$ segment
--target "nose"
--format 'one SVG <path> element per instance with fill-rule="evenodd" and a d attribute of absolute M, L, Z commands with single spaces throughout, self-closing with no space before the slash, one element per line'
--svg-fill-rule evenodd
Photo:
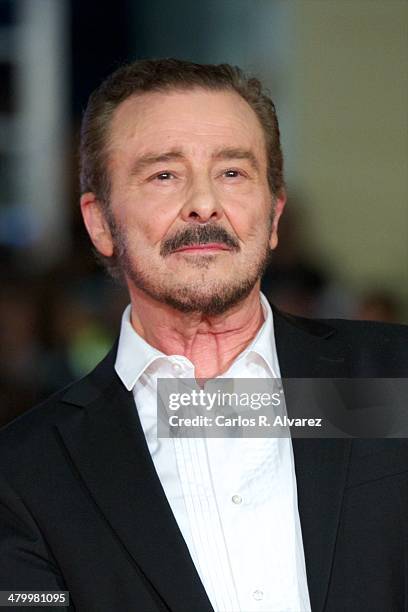
<path fill-rule="evenodd" d="M 214 189 L 211 183 L 208 179 L 202 180 L 196 183 L 192 187 L 188 197 L 181 211 L 181 216 L 184 221 L 189 222 L 206 223 L 209 221 L 217 221 L 222 217 L 223 211 Z"/>

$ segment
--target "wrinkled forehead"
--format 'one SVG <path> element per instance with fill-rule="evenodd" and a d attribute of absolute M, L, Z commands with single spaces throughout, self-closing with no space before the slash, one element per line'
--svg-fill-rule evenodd
<path fill-rule="evenodd" d="M 208 149 L 209 155 L 212 148 L 230 147 L 251 149 L 259 159 L 260 164 L 266 164 L 266 146 L 263 128 L 255 112 L 246 101 L 234 90 L 210 90 L 199 88 L 189 90 L 176 90 L 152 92 L 132 95 L 121 103 L 114 111 L 107 135 L 107 148 L 109 157 L 116 152 L 141 152 L 145 149 L 156 149 L 174 147 L 182 148 L 197 147 Z"/>

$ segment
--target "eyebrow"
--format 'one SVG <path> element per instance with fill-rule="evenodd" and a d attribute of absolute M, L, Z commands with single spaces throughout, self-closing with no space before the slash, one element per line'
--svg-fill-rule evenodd
<path fill-rule="evenodd" d="M 135 175 L 139 174 L 146 168 L 156 163 L 159 163 L 185 159 L 185 157 L 181 151 L 177 150 L 172 150 L 167 152 L 161 153 L 147 153 L 137 158 L 133 164 L 131 168 L 131 175 Z"/>
<path fill-rule="evenodd" d="M 185 161 L 186 157 L 181 150 L 171 150 L 161 153 L 146 153 L 136 159 L 131 168 L 130 175 L 139 175 L 143 170 L 152 165 L 159 163 L 174 161 Z M 243 159 L 249 161 L 254 170 L 259 171 L 259 163 L 253 152 L 249 150 L 241 148 L 225 148 L 221 148 L 212 155 L 212 161 L 218 161 L 238 159 Z"/>
<path fill-rule="evenodd" d="M 249 161 L 254 170 L 259 171 L 259 163 L 254 153 L 250 150 L 239 148 L 222 148 L 211 157 L 217 161 L 230 160 L 237 159 L 241 159 Z"/>

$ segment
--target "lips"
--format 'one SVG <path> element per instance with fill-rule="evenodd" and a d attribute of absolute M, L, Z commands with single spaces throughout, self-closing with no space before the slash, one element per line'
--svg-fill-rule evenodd
<path fill-rule="evenodd" d="M 224 244 L 220 243 L 208 243 L 204 244 L 198 244 L 185 246 L 181 247 L 174 252 L 178 253 L 183 252 L 198 252 L 196 251 L 205 252 L 215 251 L 219 250 L 228 251 L 231 249 Z"/>

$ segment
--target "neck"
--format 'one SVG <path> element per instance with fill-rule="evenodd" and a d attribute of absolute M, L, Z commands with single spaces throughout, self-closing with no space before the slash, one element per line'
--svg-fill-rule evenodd
<path fill-rule="evenodd" d="M 249 345 L 264 322 L 264 318 L 260 301 L 260 285 L 259 281 L 249 295 L 243 300 L 221 315 L 210 317 L 197 313 L 182 313 L 167 305 L 152 299 L 140 290 L 132 288 L 130 292 L 132 308 L 131 319 L 132 325 L 138 334 L 144 338 L 149 344 L 167 355 L 184 355 L 195 365 L 195 378 L 212 378 L 226 371 L 239 354 Z"/>

